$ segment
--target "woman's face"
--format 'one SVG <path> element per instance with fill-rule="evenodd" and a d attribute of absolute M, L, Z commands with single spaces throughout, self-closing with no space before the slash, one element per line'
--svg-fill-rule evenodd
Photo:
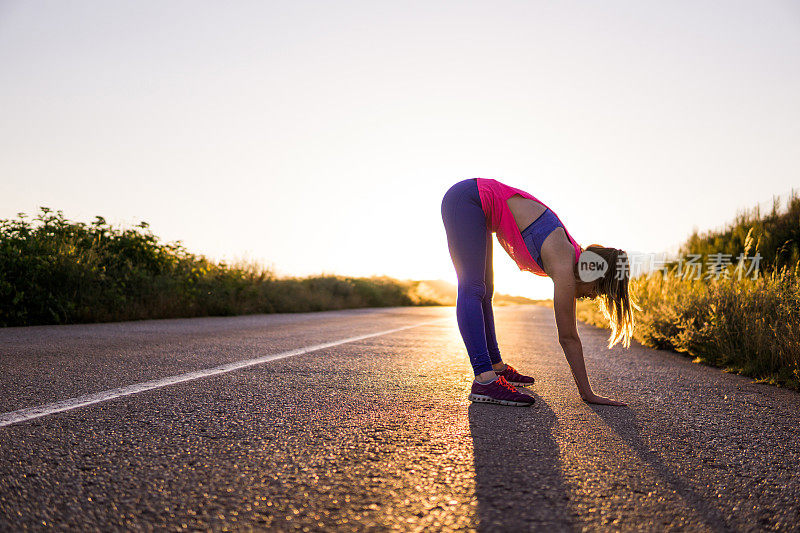
<path fill-rule="evenodd" d="M 598 296 L 597 291 L 597 282 L 590 282 L 576 281 L 576 298 L 595 298 Z"/>

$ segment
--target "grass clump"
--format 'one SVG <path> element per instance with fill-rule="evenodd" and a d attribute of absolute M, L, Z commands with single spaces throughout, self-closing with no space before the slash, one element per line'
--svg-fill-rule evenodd
<path fill-rule="evenodd" d="M 215 262 L 189 252 L 179 243 L 161 243 L 144 222 L 132 228 L 114 228 L 99 216 L 90 224 L 67 220 L 61 212 L 43 208 L 33 219 L 20 213 L 16 219 L 0 220 L 0 326 L 14 326 L 261 313 L 314 311 L 349 308 L 416 305 L 438 305 L 437 301 L 419 294 L 414 281 L 401 281 L 386 277 L 359 278 L 327 275 L 292 278 L 278 278 L 268 269 L 252 264 L 229 265 Z"/>

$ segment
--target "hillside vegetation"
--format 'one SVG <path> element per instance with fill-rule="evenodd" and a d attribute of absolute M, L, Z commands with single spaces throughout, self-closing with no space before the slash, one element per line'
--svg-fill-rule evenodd
<path fill-rule="evenodd" d="M 757 251 L 762 256 L 761 270 L 765 272 L 777 271 L 784 267 L 790 270 L 800 261 L 800 196 L 793 190 L 786 202 L 785 208 L 781 209 L 780 202 L 775 197 L 771 210 L 765 214 L 757 207 L 740 213 L 721 230 L 713 230 L 702 233 L 694 232 L 680 249 L 681 255 L 700 254 L 704 263 L 712 253 L 730 254 L 733 260 L 740 254 L 744 253 L 750 237 L 750 253 Z"/>
<path fill-rule="evenodd" d="M 14 326 L 257 313 L 312 311 L 349 308 L 440 304 L 437 300 L 420 293 L 417 282 L 396 280 L 386 277 L 359 278 L 338 276 L 317 276 L 298 278 L 278 278 L 270 270 L 250 264 L 229 265 L 215 262 L 189 252 L 179 243 L 161 243 L 145 222 L 128 229 L 112 227 L 100 216 L 91 225 L 67 220 L 62 213 L 43 208 L 33 219 L 20 214 L 16 219 L 0 220 L 0 326 Z"/>

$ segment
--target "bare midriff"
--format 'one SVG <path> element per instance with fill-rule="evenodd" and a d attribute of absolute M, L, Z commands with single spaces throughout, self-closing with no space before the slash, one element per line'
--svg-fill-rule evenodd
<path fill-rule="evenodd" d="M 516 194 L 507 199 L 508 206 L 520 231 L 524 230 L 528 226 L 544 213 L 546 209 L 541 203 Z"/>

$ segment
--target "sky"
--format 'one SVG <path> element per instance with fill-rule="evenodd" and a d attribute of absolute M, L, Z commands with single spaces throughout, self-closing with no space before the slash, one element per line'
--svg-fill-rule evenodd
<path fill-rule="evenodd" d="M 693 231 L 720 227 L 739 211 L 800 186 L 800 3 L 787 1 L 596 1 L 386 2 L 18 1 L 0 0 L 0 219 L 37 211 L 40 205 L 63 211 L 67 218 L 89 222 L 98 214 L 115 224 L 133 225 L 145 220 L 164 241 L 180 240 L 189 250 L 226 261 L 255 260 L 282 275 L 334 274 L 456 281 L 440 213 L 442 195 L 454 182 L 473 177 L 494 178 L 529 192 L 552 207 L 581 245 L 596 243 L 649 254 L 673 250 Z M 495 291 L 537 298 L 552 297 L 551 280 L 520 271 L 495 241 Z"/>

